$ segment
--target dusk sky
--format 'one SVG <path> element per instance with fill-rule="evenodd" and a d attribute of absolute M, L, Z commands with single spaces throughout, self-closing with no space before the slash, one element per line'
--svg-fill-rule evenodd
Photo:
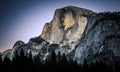
<path fill-rule="evenodd" d="M 11 49 L 16 41 L 21 40 L 25 42 L 26 44 L 29 40 L 29 39 L 40 35 L 44 25 L 46 22 L 50 22 L 52 19 L 54 15 L 54 13 L 56 9 L 71 5 L 74 6 L 80 7 L 84 8 L 89 9 L 95 12 L 113 11 L 120 11 L 120 0 L 0 0 L 0 51 L 3 51 L 7 49 Z"/>

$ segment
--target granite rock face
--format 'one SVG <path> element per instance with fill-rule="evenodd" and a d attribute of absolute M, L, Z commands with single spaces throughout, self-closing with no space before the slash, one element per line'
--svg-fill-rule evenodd
<path fill-rule="evenodd" d="M 61 52 L 61 54 L 65 53 L 68 59 L 72 59 L 76 61 L 78 62 L 76 63 L 83 63 L 85 59 L 88 63 L 99 61 L 103 61 L 108 63 L 111 62 L 120 57 L 120 13 L 96 13 L 90 10 L 82 8 L 80 8 L 72 6 L 66 6 L 68 7 L 61 8 L 56 10 L 53 19 L 50 23 L 46 23 L 40 36 L 33 38 L 31 38 L 29 42 L 25 44 L 24 42 L 20 41 L 16 42 L 13 48 L 13 49 L 3 52 L 2 55 L 3 59 L 6 56 L 10 58 L 11 60 L 14 56 L 14 54 L 16 51 L 20 52 L 21 48 L 25 53 L 26 56 L 28 53 L 32 53 L 33 58 L 35 57 L 33 56 L 39 55 L 39 56 L 43 61 L 47 59 L 53 50 L 56 54 L 59 52 Z"/>
<path fill-rule="evenodd" d="M 87 16 L 91 16 L 95 14 L 95 13 L 89 10 L 81 8 L 71 6 L 67 6 L 69 7 L 66 7 L 59 9 L 56 10 L 55 13 L 53 20 L 49 23 L 46 23 L 42 32 L 41 37 L 45 40 L 51 43 L 52 45 L 52 43 L 56 43 L 59 44 L 61 42 L 66 41 L 70 43 L 79 39 L 80 39 L 80 38 L 83 33 L 87 23 L 88 23 L 88 19 Z"/>
<path fill-rule="evenodd" d="M 92 18 L 96 13 L 93 12 L 93 11 L 86 9 L 76 7 L 72 6 L 66 6 L 68 7 L 61 8 L 56 10 L 55 13 L 53 20 L 49 23 L 46 23 L 43 29 L 41 36 L 42 38 L 51 44 L 59 44 L 59 48 L 56 50 L 55 50 L 56 52 L 61 51 L 59 52 L 67 54 L 70 53 L 73 49 L 74 51 L 75 47 L 79 42 L 79 41 L 81 38 L 86 26 L 87 25 L 89 20 L 91 20 L 88 18 Z"/>
<path fill-rule="evenodd" d="M 89 62 L 91 63 L 92 62 L 94 63 L 96 61 L 103 61 L 107 63 L 115 62 L 113 61 L 120 57 L 120 13 L 116 14 L 118 13 L 104 13 L 102 14 L 98 14 L 91 20 L 92 22 L 87 24 L 86 28 L 82 37 L 79 43 L 76 48 L 75 52 L 74 59 L 78 61 L 78 63 L 83 63 L 84 59 Z"/>

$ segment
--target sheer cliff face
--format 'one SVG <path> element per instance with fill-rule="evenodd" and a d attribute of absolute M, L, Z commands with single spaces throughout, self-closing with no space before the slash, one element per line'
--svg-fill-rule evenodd
<path fill-rule="evenodd" d="M 83 63 L 84 59 L 86 59 L 86 61 L 91 62 L 99 61 L 103 61 L 109 64 L 112 63 L 114 63 L 115 60 L 120 57 L 120 13 L 116 14 L 118 13 L 102 13 L 104 14 L 99 14 L 95 16 L 95 17 L 91 19 L 91 23 L 88 23 L 85 30 L 83 35 L 79 43 L 76 48 L 75 52 L 74 59 L 78 61 L 78 63 Z"/>
<path fill-rule="evenodd" d="M 89 10 L 75 7 L 70 6 L 68 7 L 67 7 L 59 9 L 56 10 L 55 13 L 53 20 L 52 19 L 51 23 L 46 23 L 42 32 L 41 37 L 46 40 L 52 44 L 53 43 L 59 44 L 60 42 L 67 41 L 69 43 L 76 41 L 81 38 L 81 36 L 83 33 L 87 23 L 88 23 L 88 18 L 86 17 L 91 15 L 91 16 L 95 13 Z"/>
<path fill-rule="evenodd" d="M 61 54 L 65 53 L 68 59 L 72 59 L 78 62 L 78 63 L 82 63 L 84 62 L 84 58 L 87 62 L 103 61 L 113 63 L 116 58 L 120 58 L 120 13 L 99 13 L 97 14 L 89 10 L 81 8 L 70 6 L 69 6 L 59 9 L 56 10 L 53 19 L 50 23 L 46 23 L 44 27 L 41 35 L 37 37 L 33 38 L 31 38 L 29 42 L 25 44 L 24 42 L 20 41 L 16 42 L 13 48 L 13 49 L 3 52 L 2 55 L 3 59 L 6 56 L 10 57 L 12 59 L 13 56 L 14 58 L 14 54 L 17 50 L 19 53 L 21 49 L 23 49 L 26 55 L 27 54 L 31 52 L 33 56 L 38 55 L 40 56 L 41 60 L 45 61 L 46 57 L 47 59 L 53 50 L 57 55 L 58 51 L 62 53 Z"/>

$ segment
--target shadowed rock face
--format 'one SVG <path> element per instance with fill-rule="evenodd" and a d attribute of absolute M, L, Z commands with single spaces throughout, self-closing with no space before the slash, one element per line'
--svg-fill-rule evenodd
<path fill-rule="evenodd" d="M 59 44 L 61 42 L 66 41 L 70 43 L 73 41 L 75 41 L 79 39 L 80 39 L 81 35 L 82 35 L 87 23 L 88 23 L 88 19 L 87 16 L 93 16 L 95 13 L 89 10 L 81 8 L 71 6 L 67 6 L 69 7 L 66 7 L 59 9 L 56 10 L 55 13 L 53 20 L 52 19 L 51 23 L 46 23 L 42 32 L 41 37 L 51 43 L 55 43 Z"/>
<path fill-rule="evenodd" d="M 102 14 L 97 14 L 96 16 L 92 18 L 92 22 L 88 23 L 85 30 L 83 35 L 76 48 L 75 51 L 74 59 L 78 61 L 78 63 L 83 63 L 83 62 L 85 58 L 88 62 L 103 61 L 109 64 L 114 63 L 115 60 L 120 57 L 120 13 L 100 13 Z"/>

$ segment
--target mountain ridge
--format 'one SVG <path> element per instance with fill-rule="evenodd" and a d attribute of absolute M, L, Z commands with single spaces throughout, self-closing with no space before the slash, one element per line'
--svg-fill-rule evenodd
<path fill-rule="evenodd" d="M 85 59 L 86 60 L 90 63 L 93 62 L 93 63 L 97 61 L 103 61 L 107 62 L 109 59 L 111 63 L 114 60 L 113 57 L 120 56 L 120 52 L 119 48 L 120 40 L 119 36 L 120 34 L 120 14 L 119 12 L 113 13 L 108 13 L 110 12 L 104 13 L 96 13 L 90 10 L 82 8 L 71 6 L 67 6 L 67 7 L 56 9 L 53 19 L 50 23 L 46 23 L 40 36 L 33 38 L 30 39 L 28 43 L 25 44 L 24 42 L 20 41 L 16 42 L 12 49 L 7 52 L 7 51 L 2 53 L 2 58 L 4 58 L 6 56 L 10 58 L 11 60 L 14 56 L 14 54 L 17 50 L 19 53 L 22 48 L 25 53 L 26 56 L 28 53 L 32 53 L 33 58 L 37 55 L 39 56 L 42 61 L 46 60 L 52 52 L 53 51 L 57 54 L 59 52 L 66 55 L 68 59 L 72 59 L 78 63 L 83 63 Z M 107 58 L 105 61 L 104 58 Z"/>

